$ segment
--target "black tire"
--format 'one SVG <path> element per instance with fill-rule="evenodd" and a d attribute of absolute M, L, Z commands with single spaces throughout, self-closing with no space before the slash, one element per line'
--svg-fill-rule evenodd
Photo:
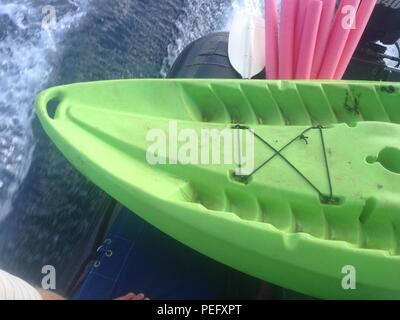
<path fill-rule="evenodd" d="M 240 79 L 241 77 L 234 69 L 229 61 L 228 52 L 229 32 L 220 32 L 206 36 L 195 41 L 188 45 L 179 56 L 168 74 L 167 78 L 186 78 L 197 79 L 201 78 L 216 79 Z M 258 78 L 262 78 L 264 74 L 263 72 L 256 77 Z"/>

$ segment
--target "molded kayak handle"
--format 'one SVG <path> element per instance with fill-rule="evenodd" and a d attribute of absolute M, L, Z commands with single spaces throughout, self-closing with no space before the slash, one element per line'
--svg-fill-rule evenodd
<path fill-rule="evenodd" d="M 53 88 L 46 90 L 38 94 L 35 100 L 35 102 L 37 106 L 37 111 L 40 117 L 46 118 L 50 120 L 54 120 L 57 113 L 57 109 L 61 103 L 64 95 L 56 88 Z M 49 115 L 49 104 L 53 99 L 58 99 L 59 101 L 56 106 L 57 108 L 54 109 L 54 111 L 53 115 Z"/>

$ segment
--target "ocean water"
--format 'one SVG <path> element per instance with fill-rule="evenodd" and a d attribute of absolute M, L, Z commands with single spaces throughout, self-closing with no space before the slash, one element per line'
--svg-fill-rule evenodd
<path fill-rule="evenodd" d="M 261 0 L 37 0 L 1 0 L 0 5 L 0 267 L 33 282 L 40 281 L 42 265 L 54 265 L 59 271 L 70 261 L 76 243 L 87 234 L 106 195 L 83 177 L 64 159 L 44 133 L 34 114 L 34 99 L 37 93 L 46 87 L 76 82 L 128 78 L 152 78 L 165 76 L 174 60 L 188 43 L 211 32 L 227 30 L 235 12 L 242 11 L 261 13 L 263 9 Z M 55 29 L 45 28 L 49 5 L 55 9 Z"/>

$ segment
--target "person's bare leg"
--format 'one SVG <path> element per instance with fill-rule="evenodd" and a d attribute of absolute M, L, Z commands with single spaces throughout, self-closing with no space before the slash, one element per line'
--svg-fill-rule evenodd
<path fill-rule="evenodd" d="M 47 301 L 54 300 L 52 301 L 59 300 L 67 300 L 67 299 L 53 292 L 41 289 L 37 289 L 43 300 L 49 300 Z M 142 294 L 128 293 L 127 295 L 120 297 L 114 300 L 129 301 L 137 301 L 148 300 L 150 299 L 146 298 L 144 294 Z"/>
<path fill-rule="evenodd" d="M 66 300 L 65 298 L 60 295 L 57 294 L 50 291 L 41 289 L 37 289 L 37 290 L 41 296 L 43 300 Z"/>

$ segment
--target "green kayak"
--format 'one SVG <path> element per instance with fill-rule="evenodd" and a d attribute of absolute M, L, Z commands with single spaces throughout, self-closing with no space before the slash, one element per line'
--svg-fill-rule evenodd
<path fill-rule="evenodd" d="M 283 287 L 319 298 L 338 299 L 400 299 L 400 85 L 375 82 L 256 81 L 222 80 L 127 80 L 78 84 L 49 89 L 37 96 L 37 112 L 44 129 L 70 162 L 83 174 L 124 205 L 164 232 L 201 253 L 243 272 Z"/>

